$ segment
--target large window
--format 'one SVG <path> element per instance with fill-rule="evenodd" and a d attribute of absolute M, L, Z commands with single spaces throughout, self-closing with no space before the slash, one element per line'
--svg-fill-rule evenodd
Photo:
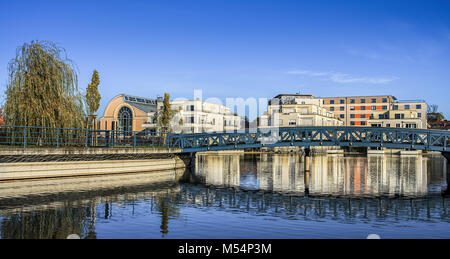
<path fill-rule="evenodd" d="M 132 112 L 129 107 L 124 106 L 119 110 L 118 117 L 118 128 L 116 128 L 120 131 L 122 131 L 127 132 L 123 134 L 125 135 L 131 135 L 132 127 Z"/>

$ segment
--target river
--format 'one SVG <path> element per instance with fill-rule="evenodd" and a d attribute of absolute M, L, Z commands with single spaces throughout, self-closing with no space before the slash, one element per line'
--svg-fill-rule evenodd
<path fill-rule="evenodd" d="M 305 167 L 305 158 L 295 154 L 248 154 L 208 155 L 197 155 L 196 167 L 193 171 L 187 170 L 52 179 L 33 181 L 0 182 L 0 237 L 4 239 L 15 238 L 65 238 L 72 233 L 84 238 L 309 238 L 365 238 L 370 234 L 376 234 L 382 238 L 450 238 L 449 198 L 447 188 L 447 161 L 439 156 L 391 156 L 387 155 L 345 156 L 341 154 L 312 155 L 309 167 Z"/>

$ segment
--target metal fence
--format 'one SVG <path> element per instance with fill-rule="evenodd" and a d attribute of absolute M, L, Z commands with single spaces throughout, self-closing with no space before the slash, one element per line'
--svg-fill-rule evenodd
<path fill-rule="evenodd" d="M 79 129 L 63 128 L 37 127 L 0 125 L 0 147 L 21 147 L 25 148 L 34 147 L 138 147 L 163 148 L 167 148 L 167 134 L 158 132 L 136 131 L 102 130 Z"/>

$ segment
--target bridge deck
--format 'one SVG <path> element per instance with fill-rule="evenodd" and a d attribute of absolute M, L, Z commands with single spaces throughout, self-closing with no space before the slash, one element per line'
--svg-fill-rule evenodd
<path fill-rule="evenodd" d="M 251 131 L 239 131 L 215 133 L 181 134 L 168 134 L 168 148 L 179 148 L 186 152 L 239 149 L 269 147 L 298 146 L 335 146 L 358 147 L 378 147 L 413 150 L 423 150 L 448 152 L 450 144 L 450 131 L 411 129 L 385 128 L 357 127 L 290 127 L 286 128 L 268 128 Z"/>

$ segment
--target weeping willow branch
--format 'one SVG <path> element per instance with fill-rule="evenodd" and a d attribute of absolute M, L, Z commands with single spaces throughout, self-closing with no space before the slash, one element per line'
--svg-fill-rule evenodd
<path fill-rule="evenodd" d="M 78 91 L 78 83 L 77 76 L 72 61 L 68 59 L 64 49 L 49 41 L 32 41 L 30 44 L 26 43 L 17 49 L 15 58 L 10 61 L 8 69 L 9 75 L 6 92 L 6 103 L 4 109 L 4 117 L 5 123 L 10 125 L 73 128 L 81 128 L 84 126 L 85 114 L 82 96 Z"/>

